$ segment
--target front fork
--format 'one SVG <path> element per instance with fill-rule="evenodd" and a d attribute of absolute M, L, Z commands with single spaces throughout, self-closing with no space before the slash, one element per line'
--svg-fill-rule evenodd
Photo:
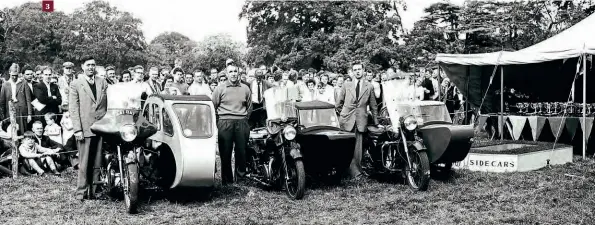
<path fill-rule="evenodd" d="M 284 172 L 285 181 L 288 182 L 290 178 L 288 168 L 286 156 L 290 155 L 293 160 L 296 160 L 303 157 L 302 156 L 300 150 L 300 145 L 294 141 L 292 141 L 282 147 L 281 150 L 281 156 Z"/>
<path fill-rule="evenodd" d="M 133 150 L 128 151 L 128 153 L 125 158 L 122 157 L 123 153 L 120 145 L 117 146 L 118 161 L 119 167 L 120 177 L 125 177 L 128 179 L 121 179 L 123 186 L 124 191 L 126 194 L 129 190 L 129 179 L 128 174 L 124 173 L 128 171 L 124 169 L 124 166 L 126 166 L 132 163 L 138 163 L 136 151 L 135 153 L 136 148 L 131 149 Z M 123 163 L 122 161 L 124 161 L 124 165 Z"/>

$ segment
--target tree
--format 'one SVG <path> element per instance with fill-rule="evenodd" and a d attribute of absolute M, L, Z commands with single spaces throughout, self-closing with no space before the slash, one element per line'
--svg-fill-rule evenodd
<path fill-rule="evenodd" d="M 61 58 L 65 56 L 62 53 L 62 41 L 64 36 L 68 34 L 69 19 L 63 12 L 45 13 L 41 13 L 41 5 L 36 3 L 26 3 L 17 7 L 4 9 L 1 24 L 2 24 L 0 44 L 0 64 L 2 69 L 6 69 L 11 63 L 15 62 L 22 65 L 27 64 L 50 64 L 54 62 L 56 58 Z"/>
<path fill-rule="evenodd" d="M 152 40 L 149 46 L 150 60 L 150 64 L 163 65 L 169 65 L 173 66 L 175 59 L 189 59 L 190 55 L 192 51 L 197 45 L 197 43 L 186 36 L 177 32 L 165 32 L 160 34 Z M 190 62 L 188 61 L 182 63 L 185 64 Z"/>
<path fill-rule="evenodd" d="M 88 54 L 94 56 L 100 64 L 104 65 L 111 64 L 121 68 L 132 66 L 136 64 L 145 64 L 147 61 L 147 45 L 143 33 L 140 28 L 142 24 L 141 20 L 132 16 L 129 12 L 120 11 L 115 7 L 111 7 L 107 2 L 101 1 L 94 1 L 84 5 L 84 7 L 75 11 L 70 17 L 71 23 L 70 29 L 72 30 L 66 38 L 62 41 L 66 60 L 79 61 L 81 57 Z"/>
<path fill-rule="evenodd" d="M 391 59 L 399 58 L 399 54 L 396 47 L 396 42 L 402 32 L 400 19 L 395 11 L 397 5 L 390 2 L 359 2 L 355 1 L 341 2 L 322 1 L 318 2 L 287 2 L 283 1 L 275 2 L 253 2 L 249 1 L 244 4 L 240 17 L 248 20 L 248 44 L 249 50 L 246 57 L 249 63 L 256 64 L 276 65 L 286 69 L 293 68 L 299 69 L 312 67 L 319 69 L 342 72 L 354 61 L 361 61 L 373 65 L 372 68 L 388 67 Z"/>
<path fill-rule="evenodd" d="M 216 34 L 204 38 L 203 40 L 199 42 L 197 47 L 193 49 L 190 60 L 184 60 L 194 62 L 189 65 L 191 70 L 207 70 L 214 68 L 221 70 L 227 59 L 231 59 L 238 63 L 242 63 L 243 57 L 244 45 L 233 40 L 229 34 Z"/>

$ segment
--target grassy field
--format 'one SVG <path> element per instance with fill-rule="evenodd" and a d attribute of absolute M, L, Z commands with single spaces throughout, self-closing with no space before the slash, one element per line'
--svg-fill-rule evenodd
<path fill-rule="evenodd" d="M 106 200 L 79 202 L 74 199 L 73 192 L 76 180 L 74 172 L 68 172 L 61 177 L 22 177 L 16 180 L 5 178 L 0 179 L 0 224 L 233 224 L 592 224 L 595 219 L 592 209 L 595 204 L 595 180 L 593 176 L 595 165 L 593 161 L 581 161 L 577 158 L 575 163 L 547 168 L 535 172 L 507 174 L 496 174 L 462 171 L 456 171 L 448 181 L 432 180 L 430 188 L 427 192 L 417 192 L 402 184 L 365 180 L 358 183 L 344 182 L 340 185 L 319 185 L 308 190 L 305 199 L 298 201 L 289 200 L 283 192 L 268 192 L 253 186 L 242 186 L 216 187 L 209 200 L 190 199 L 184 203 L 171 202 L 155 194 L 146 197 L 137 216 L 124 213 L 123 202 Z"/>

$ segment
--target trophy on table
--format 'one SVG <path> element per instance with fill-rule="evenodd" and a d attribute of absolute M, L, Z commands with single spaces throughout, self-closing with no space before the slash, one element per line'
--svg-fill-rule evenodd
<path fill-rule="evenodd" d="M 546 102 L 545 104 L 544 102 L 544 105 L 546 109 L 546 113 L 547 115 L 551 115 L 552 111 L 552 104 L 550 102 Z"/>
<path fill-rule="evenodd" d="M 537 114 L 538 112 L 538 103 L 530 103 L 531 110 L 532 108 L 533 110 L 532 114 Z"/>
<path fill-rule="evenodd" d="M 575 114 L 580 115 L 582 115 L 583 107 L 582 103 L 574 103 L 575 109 Z"/>
<path fill-rule="evenodd" d="M 564 113 L 568 115 L 571 115 L 575 113 L 575 107 L 574 103 L 570 102 L 566 102 L 568 103 L 564 103 Z"/>
<path fill-rule="evenodd" d="M 543 103 L 539 102 L 537 104 L 537 114 L 540 115 L 543 113 Z"/>
<path fill-rule="evenodd" d="M 515 104 L 517 105 L 515 105 L 518 110 L 519 115 L 520 114 L 523 114 L 523 110 L 522 107 L 523 109 L 523 104 L 519 102 L 517 103 Z"/>
<path fill-rule="evenodd" d="M 560 113 L 561 112 L 560 108 L 561 109 L 560 105 L 561 106 L 559 102 L 553 102 L 552 105 L 552 111 L 554 112 L 551 112 L 555 115 Z"/>

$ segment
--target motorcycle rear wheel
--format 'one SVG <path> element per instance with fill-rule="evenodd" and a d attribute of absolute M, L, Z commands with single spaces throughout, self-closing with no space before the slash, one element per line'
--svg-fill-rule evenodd
<path fill-rule="evenodd" d="M 411 148 L 410 152 L 411 162 L 412 168 L 409 168 L 409 164 L 405 163 L 405 168 L 407 181 L 410 186 L 414 189 L 421 191 L 425 191 L 429 188 L 430 174 L 430 165 L 428 157 L 426 152 L 422 151 L 417 151 Z"/>
<path fill-rule="evenodd" d="M 127 211 L 129 214 L 133 214 L 137 213 L 138 205 L 139 183 L 139 171 L 138 164 L 134 163 L 129 163 L 131 164 L 126 165 L 125 179 L 127 179 L 128 191 L 125 191 L 124 196 Z"/>
<path fill-rule="evenodd" d="M 289 162 L 287 166 L 289 180 L 284 181 L 285 185 L 286 192 L 290 198 L 297 200 L 304 198 L 306 178 L 305 174 L 304 165 L 301 159 L 296 159 L 298 160 L 293 160 L 293 163 Z"/>

